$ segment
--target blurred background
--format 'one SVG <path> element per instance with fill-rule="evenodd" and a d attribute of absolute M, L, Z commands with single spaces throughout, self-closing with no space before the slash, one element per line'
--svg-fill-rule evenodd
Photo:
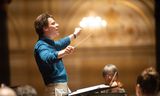
<path fill-rule="evenodd" d="M 1 16 L 0 20 L 1 24 L 1 33 L 0 37 L 1 51 L 1 83 L 5 83 L 11 86 L 15 86 L 25 84 L 29 84 L 35 87 L 39 95 L 37 96 L 43 96 L 45 86 L 40 73 L 36 64 L 34 57 L 33 49 L 38 37 L 34 29 L 33 23 L 37 16 L 44 12 L 48 12 L 48 13 L 53 15 L 60 26 L 59 27 L 60 36 L 57 40 L 60 38 L 73 33 L 75 27 L 79 26 L 81 23 L 84 27 L 82 34 L 70 45 L 77 46 L 75 52 L 71 55 L 64 58 L 64 62 L 68 73 L 69 81 L 68 83 L 71 90 L 74 91 L 81 88 L 88 87 L 104 83 L 102 76 L 102 70 L 105 64 L 114 64 L 118 67 L 119 71 L 119 80 L 123 83 L 126 90 L 129 95 L 135 95 L 135 87 L 137 76 L 144 68 L 151 66 L 157 67 L 156 62 L 156 43 L 155 20 L 155 1 L 153 0 L 2 0 L 1 5 Z M 97 25 L 91 24 L 87 26 L 82 22 L 88 22 L 84 20 L 98 20 L 92 22 L 98 22 Z"/>

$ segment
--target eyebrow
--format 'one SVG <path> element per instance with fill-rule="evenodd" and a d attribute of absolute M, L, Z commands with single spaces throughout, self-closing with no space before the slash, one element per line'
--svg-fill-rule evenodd
<path fill-rule="evenodd" d="M 52 22 L 51 23 L 51 24 L 55 24 L 57 22 L 54 21 Z"/>

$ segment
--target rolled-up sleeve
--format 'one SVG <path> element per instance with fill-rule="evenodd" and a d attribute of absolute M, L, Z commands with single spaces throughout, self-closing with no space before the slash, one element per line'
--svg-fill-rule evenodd
<path fill-rule="evenodd" d="M 65 37 L 57 41 L 55 41 L 55 45 L 57 49 L 61 50 L 67 47 L 70 43 L 70 39 L 67 35 L 67 37 Z"/>

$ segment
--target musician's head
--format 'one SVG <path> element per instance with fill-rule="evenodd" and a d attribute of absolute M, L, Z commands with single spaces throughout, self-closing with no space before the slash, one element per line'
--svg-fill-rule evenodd
<path fill-rule="evenodd" d="M 148 67 L 150 68 L 146 68 L 137 78 L 136 93 L 137 96 L 155 96 L 156 95 L 158 90 L 159 80 L 158 74 L 154 68 L 152 67 Z"/>
<path fill-rule="evenodd" d="M 15 91 L 9 87 L 4 85 L 5 84 L 1 84 L 0 89 L 0 96 L 17 96 Z"/>
<path fill-rule="evenodd" d="M 118 78 L 118 71 L 117 67 L 113 64 L 109 64 L 105 65 L 105 66 L 103 70 L 103 74 L 102 74 L 104 78 L 106 85 L 109 85 L 111 83 L 109 82 L 116 81 Z"/>

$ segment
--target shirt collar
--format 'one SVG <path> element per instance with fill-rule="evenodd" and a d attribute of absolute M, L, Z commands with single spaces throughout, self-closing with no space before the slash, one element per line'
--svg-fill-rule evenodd
<path fill-rule="evenodd" d="M 42 40 L 49 44 L 53 46 L 55 44 L 54 40 L 49 39 L 51 38 L 46 37 L 42 37 L 38 39 L 41 40 Z"/>

